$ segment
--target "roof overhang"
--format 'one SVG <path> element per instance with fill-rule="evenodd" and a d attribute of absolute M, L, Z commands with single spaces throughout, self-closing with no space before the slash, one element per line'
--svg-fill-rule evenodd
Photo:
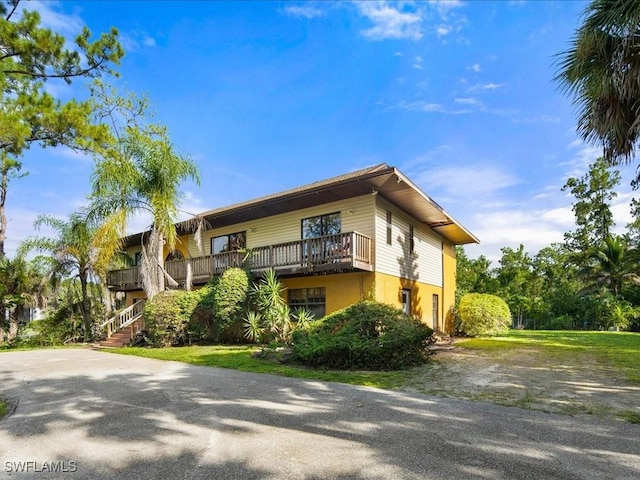
<path fill-rule="evenodd" d="M 409 179 L 396 168 L 382 164 L 354 172 L 271 195 L 205 212 L 199 215 L 205 219 L 211 228 L 218 228 L 306 208 L 370 194 L 379 195 L 406 212 L 454 244 L 480 243 L 478 239 L 443 210 L 439 205 L 423 192 Z M 126 237 L 125 243 L 129 246 L 140 244 L 141 233 Z M 188 222 L 182 222 L 176 225 L 181 234 L 187 233 Z"/>

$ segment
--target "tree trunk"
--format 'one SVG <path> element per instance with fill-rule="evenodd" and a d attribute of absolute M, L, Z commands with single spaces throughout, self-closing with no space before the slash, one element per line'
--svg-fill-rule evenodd
<path fill-rule="evenodd" d="M 5 206 L 7 189 L 8 181 L 8 168 L 6 168 L 4 160 L 3 161 L 0 182 L 0 258 L 3 258 L 5 255 L 5 251 L 4 246 L 6 234 L 6 217 Z"/>
<path fill-rule="evenodd" d="M 4 341 L 4 329 L 6 318 L 6 309 L 4 306 L 0 306 L 0 343 L 1 345 Z"/>
<path fill-rule="evenodd" d="M 20 308 L 17 306 L 11 310 L 9 318 L 9 330 L 8 334 L 7 339 L 10 342 L 14 341 L 17 337 L 19 328 L 19 320 Z"/>
<path fill-rule="evenodd" d="M 91 339 L 91 321 L 89 301 L 87 287 L 88 280 L 87 278 L 88 276 L 86 270 L 81 270 L 79 275 L 81 284 L 81 292 L 82 296 L 81 303 L 81 312 L 83 320 L 84 337 L 84 341 L 86 342 Z"/>
<path fill-rule="evenodd" d="M 112 313 L 114 308 L 113 303 L 111 292 L 108 287 L 108 286 L 105 282 L 101 282 L 102 293 L 103 297 L 103 302 L 105 306 L 105 319 L 110 317 Z"/>
<path fill-rule="evenodd" d="M 148 299 L 150 300 L 157 294 L 165 289 L 165 282 L 163 269 L 160 267 L 163 263 L 162 250 L 162 237 L 156 229 L 152 228 L 147 243 L 142 245 L 142 264 L 141 268 L 143 288 Z"/>

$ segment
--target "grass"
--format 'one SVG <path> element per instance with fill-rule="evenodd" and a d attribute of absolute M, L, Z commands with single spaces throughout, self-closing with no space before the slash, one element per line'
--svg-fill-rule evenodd
<path fill-rule="evenodd" d="M 622 411 L 624 412 L 620 412 L 618 416 L 624 420 L 630 423 L 635 424 L 640 424 L 640 413 L 633 411 Z"/>
<path fill-rule="evenodd" d="M 178 361 L 195 365 L 225 368 L 257 373 L 272 374 L 296 378 L 300 378 L 369 386 L 387 389 L 401 388 L 411 374 L 411 370 L 397 371 L 351 371 L 314 369 L 288 364 L 283 364 L 275 360 L 268 360 L 252 357 L 251 354 L 260 349 L 254 346 L 190 346 L 188 347 L 156 348 L 126 347 L 109 350 L 116 353 L 165 360 Z"/>
<path fill-rule="evenodd" d="M 640 334 L 627 332 L 573 331 L 546 331 L 512 330 L 507 335 L 499 337 L 466 339 L 458 343 L 461 347 L 472 350 L 479 350 L 498 353 L 510 350 L 527 348 L 536 349 L 551 356 L 560 361 L 575 362 L 581 358 L 588 356 L 592 361 L 610 365 L 620 371 L 631 383 L 640 383 Z"/>
<path fill-rule="evenodd" d="M 0 419 L 2 419 L 6 414 L 8 410 L 8 404 L 5 402 L 1 400 L 0 401 Z"/>

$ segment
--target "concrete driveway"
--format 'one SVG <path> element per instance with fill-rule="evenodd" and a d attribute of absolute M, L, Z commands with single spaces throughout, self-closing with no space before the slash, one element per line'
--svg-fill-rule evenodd
<path fill-rule="evenodd" d="M 17 405 L 14 412 L 0 421 L 0 478 L 25 479 L 73 478 L 82 479 L 162 479 L 269 478 L 478 479 L 640 479 L 640 426 L 620 422 L 608 423 L 592 418 L 575 418 L 497 406 L 320 382 L 238 372 L 85 350 L 44 350 L 0 353 L 0 395 Z"/>

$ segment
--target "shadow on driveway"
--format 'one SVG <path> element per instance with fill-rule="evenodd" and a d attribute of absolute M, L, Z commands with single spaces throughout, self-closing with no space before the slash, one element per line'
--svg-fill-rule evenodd
<path fill-rule="evenodd" d="M 640 478 L 640 427 L 620 422 L 608 423 L 593 419 L 567 417 L 496 406 L 330 383 L 248 373 L 83 350 L 44 350 L 0 353 L 0 395 L 18 404 L 14 413 L 0 422 L 0 478 L 62 478 L 60 472 L 37 472 L 48 462 L 75 462 L 78 471 L 64 474 L 64 478 L 155 479 L 196 478 L 453 478 L 558 479 L 599 478 Z M 18 462 L 32 462 L 31 472 L 17 473 Z"/>

